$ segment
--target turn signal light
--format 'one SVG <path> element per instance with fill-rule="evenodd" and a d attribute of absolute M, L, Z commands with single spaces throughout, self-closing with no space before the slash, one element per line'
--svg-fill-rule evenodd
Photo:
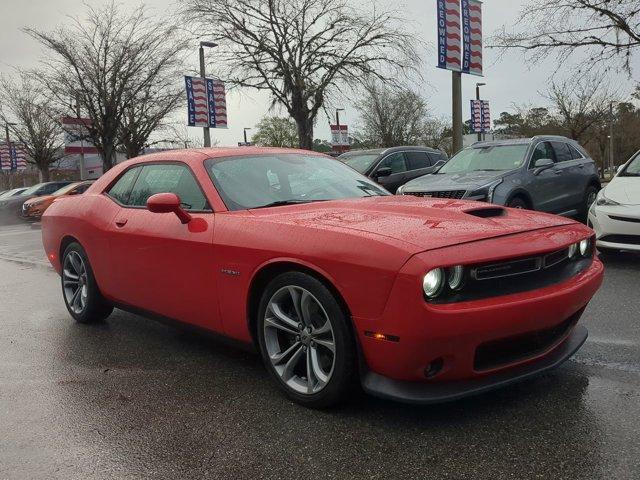
<path fill-rule="evenodd" d="M 400 340 L 398 336 L 390 335 L 378 332 L 375 332 L 365 331 L 365 336 L 377 340 L 385 341 L 398 342 Z"/>

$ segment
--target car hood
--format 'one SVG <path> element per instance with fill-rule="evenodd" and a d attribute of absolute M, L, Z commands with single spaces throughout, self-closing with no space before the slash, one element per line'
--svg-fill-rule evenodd
<path fill-rule="evenodd" d="M 437 191 L 456 190 L 473 190 L 484 186 L 494 181 L 503 177 L 508 172 L 480 171 L 450 174 L 432 174 L 423 176 L 406 183 L 403 188 L 403 192 Z"/>
<path fill-rule="evenodd" d="M 636 205 L 640 204 L 640 177 L 615 177 L 605 188 L 605 194 L 607 198 L 624 205 Z"/>
<path fill-rule="evenodd" d="M 30 198 L 24 202 L 22 202 L 28 205 L 29 205 L 42 201 L 50 201 L 56 198 L 52 195 L 46 195 L 44 196 L 34 197 Z"/>
<path fill-rule="evenodd" d="M 7 199 L 0 200 L 0 208 L 9 208 L 18 205 L 22 205 L 25 201 L 35 197 L 32 195 L 23 196 L 25 195 L 20 195 L 18 196 L 14 196 Z"/>
<path fill-rule="evenodd" d="M 571 219 L 525 210 L 506 209 L 502 207 L 471 201 L 427 199 L 404 196 L 382 196 L 359 199 L 342 200 L 251 210 L 254 215 L 270 222 L 291 224 L 316 229 L 346 229 L 370 235 L 377 235 L 403 242 L 413 253 L 490 238 L 574 223 Z M 494 211 L 503 214 L 495 217 L 485 218 L 474 215 Z"/>

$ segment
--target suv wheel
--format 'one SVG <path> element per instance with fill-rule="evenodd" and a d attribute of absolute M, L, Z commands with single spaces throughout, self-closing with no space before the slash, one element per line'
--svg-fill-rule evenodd
<path fill-rule="evenodd" d="M 586 221 L 588 217 L 588 213 L 591 206 L 595 201 L 598 193 L 598 189 L 594 186 L 590 184 L 585 191 L 583 205 L 581 213 L 581 218 Z"/>
<path fill-rule="evenodd" d="M 528 207 L 527 203 L 521 198 L 519 197 L 514 197 L 508 202 L 507 207 L 519 209 L 527 209 Z"/>

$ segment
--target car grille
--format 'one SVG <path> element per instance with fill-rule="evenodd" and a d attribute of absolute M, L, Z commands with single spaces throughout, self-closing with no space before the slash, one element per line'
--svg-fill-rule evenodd
<path fill-rule="evenodd" d="M 452 190 L 448 191 L 443 191 L 421 192 L 406 192 L 406 195 L 421 197 L 441 198 L 452 199 L 461 199 L 465 195 L 466 191 L 464 190 Z"/>
<path fill-rule="evenodd" d="M 480 266 L 471 269 L 471 276 L 476 280 L 483 280 L 494 279 L 535 272 L 558 264 L 568 258 L 569 249 L 567 248 L 541 256 L 526 258 Z"/>
<path fill-rule="evenodd" d="M 625 244 L 640 245 L 640 235 L 611 234 L 612 235 L 606 235 L 600 238 L 599 241 L 621 244 Z"/>
<path fill-rule="evenodd" d="M 640 223 L 640 219 L 634 218 L 623 217 L 617 216 L 609 215 L 609 218 L 614 220 L 626 222 L 636 223 Z"/>
<path fill-rule="evenodd" d="M 547 329 L 534 331 L 519 335 L 486 342 L 478 346 L 475 353 L 474 366 L 475 371 L 484 371 L 494 369 L 540 355 L 551 348 L 565 338 L 578 321 L 584 309 L 582 309 L 558 325 Z"/>

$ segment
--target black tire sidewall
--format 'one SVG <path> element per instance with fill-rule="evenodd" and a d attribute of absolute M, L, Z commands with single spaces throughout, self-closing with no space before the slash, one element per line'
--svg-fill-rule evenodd
<path fill-rule="evenodd" d="M 64 290 L 64 281 L 61 274 L 61 283 L 64 303 L 71 316 L 79 323 L 94 323 L 104 320 L 114 308 L 106 302 L 99 290 L 87 254 L 79 243 L 73 241 L 65 249 L 61 261 L 62 268 L 64 268 L 64 263 L 69 253 L 74 252 L 78 253 L 82 259 L 84 263 L 87 275 L 87 304 L 84 310 L 79 314 L 73 311 L 68 304 L 66 298 Z"/>
<path fill-rule="evenodd" d="M 333 294 L 321 281 L 310 275 L 300 272 L 287 272 L 277 276 L 268 284 L 263 293 L 259 305 L 256 322 L 257 328 L 256 335 L 261 356 L 269 373 L 284 392 L 289 398 L 308 407 L 319 408 L 327 407 L 341 402 L 355 382 L 356 362 L 356 353 L 355 344 L 348 316 Z M 268 303 L 275 292 L 288 285 L 294 285 L 307 289 L 320 302 L 327 313 L 332 325 L 336 347 L 335 365 L 332 375 L 328 383 L 320 392 L 310 395 L 301 394 L 288 387 L 276 372 L 271 363 L 265 346 L 264 331 L 264 319 Z"/>
<path fill-rule="evenodd" d="M 510 199 L 508 203 L 507 202 L 507 207 L 511 208 L 515 208 L 528 209 L 528 207 L 525 201 L 519 197 L 513 197 L 515 198 Z"/>

